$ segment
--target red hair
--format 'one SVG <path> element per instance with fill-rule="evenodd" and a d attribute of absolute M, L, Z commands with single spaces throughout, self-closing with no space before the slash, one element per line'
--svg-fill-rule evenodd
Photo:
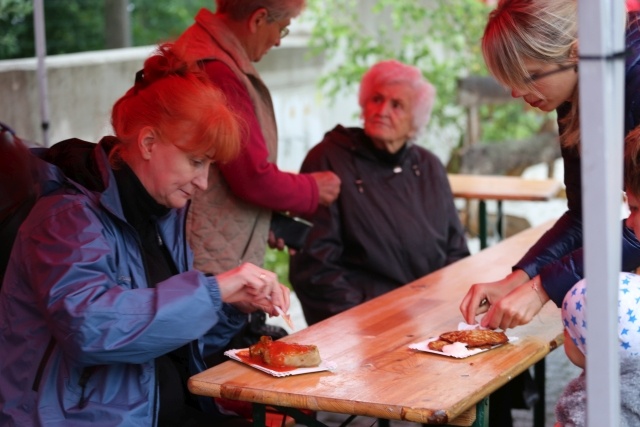
<path fill-rule="evenodd" d="M 185 152 L 197 155 L 213 155 L 214 161 L 223 162 L 231 160 L 239 153 L 242 128 L 240 118 L 228 106 L 224 94 L 210 83 L 196 62 L 185 60 L 183 56 L 176 52 L 172 44 L 162 44 L 156 53 L 145 61 L 143 70 L 137 74 L 135 85 L 113 105 L 111 121 L 116 135 L 120 142 L 111 152 L 111 159 L 126 158 L 128 149 L 136 144 L 139 132 L 146 127 L 154 128 L 162 140 L 172 143 Z"/>

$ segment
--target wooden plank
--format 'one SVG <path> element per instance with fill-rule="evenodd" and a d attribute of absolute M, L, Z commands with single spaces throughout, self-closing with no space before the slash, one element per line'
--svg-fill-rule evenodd
<path fill-rule="evenodd" d="M 477 175 L 449 174 L 448 176 L 454 197 L 472 199 L 495 200 L 545 201 L 549 200 L 557 195 L 563 187 L 562 183 L 553 179 L 527 179 L 519 177 L 511 176 Z"/>

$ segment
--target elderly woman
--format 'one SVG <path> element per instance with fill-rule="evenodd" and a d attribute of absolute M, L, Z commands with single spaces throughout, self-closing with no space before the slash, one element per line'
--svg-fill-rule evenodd
<path fill-rule="evenodd" d="M 56 190 L 39 198 L 19 230 L 8 265 L 0 297 L 0 425 L 33 426 L 176 426 L 221 425 L 206 412 L 211 399 L 198 399 L 186 391 L 187 377 L 205 369 L 204 357 L 225 345 L 244 323 L 243 313 L 260 308 L 276 316 L 275 304 L 287 311 L 290 296 L 273 274 L 249 263 L 213 277 L 192 269 L 193 256 L 185 240 L 185 208 L 196 189 L 205 189 L 211 162 L 231 160 L 238 152 L 241 129 L 223 96 L 167 47 L 148 59 L 134 86 L 113 106 L 112 121 L 116 136 L 103 138 L 98 145 L 73 141 L 52 147 L 46 157 L 57 165 L 42 162 L 42 181 Z"/>
<path fill-rule="evenodd" d="M 410 282 L 468 255 L 466 240 L 454 203 L 446 172 L 442 164 L 434 154 L 412 142 L 428 123 L 436 91 L 417 68 L 391 60 L 377 63 L 362 77 L 359 98 L 365 129 L 338 126 L 326 134 L 323 140 L 309 152 L 302 166 L 302 172 L 331 170 L 341 178 L 342 188 L 338 200 L 329 207 L 321 207 L 310 219 L 314 224 L 303 249 L 290 258 L 290 280 L 301 302 L 307 324 L 313 324 Z"/>

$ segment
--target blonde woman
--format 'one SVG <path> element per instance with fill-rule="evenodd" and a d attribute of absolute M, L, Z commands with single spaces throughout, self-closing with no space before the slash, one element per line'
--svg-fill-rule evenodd
<path fill-rule="evenodd" d="M 543 111 L 557 111 L 564 168 L 568 210 L 513 268 L 512 273 L 497 282 L 474 284 L 461 302 L 460 309 L 467 322 L 474 323 L 477 315 L 487 313 L 480 322 L 485 327 L 505 329 L 528 323 L 550 298 L 559 306 L 570 287 L 583 277 L 580 133 L 578 91 L 579 67 L 577 0 L 502 0 L 490 15 L 482 42 L 483 54 L 489 70 L 500 83 L 511 89 L 512 95 Z M 632 12 L 628 15 L 626 38 L 627 51 L 626 64 L 625 134 L 640 123 L 640 25 L 638 13 Z M 623 227 L 623 271 L 630 271 L 640 265 L 640 244 L 629 228 Z"/>

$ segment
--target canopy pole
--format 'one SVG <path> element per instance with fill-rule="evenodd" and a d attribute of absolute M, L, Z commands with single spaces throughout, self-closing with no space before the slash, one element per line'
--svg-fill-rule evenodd
<path fill-rule="evenodd" d="M 37 78 L 39 90 L 41 125 L 43 144 L 47 148 L 49 145 L 48 137 L 49 125 L 48 91 L 46 65 L 45 61 L 46 55 L 46 44 L 45 21 L 43 0 L 34 0 L 34 22 L 35 46 L 37 61 Z"/>
<path fill-rule="evenodd" d="M 580 120 L 581 126 L 582 192 L 585 275 L 587 282 L 586 314 L 587 322 L 587 423 L 588 427 L 618 426 L 620 414 L 619 362 L 617 328 L 618 277 L 621 269 L 621 240 L 622 167 L 624 108 L 624 78 L 625 20 L 624 1 L 582 0 L 578 2 L 579 20 Z"/>

